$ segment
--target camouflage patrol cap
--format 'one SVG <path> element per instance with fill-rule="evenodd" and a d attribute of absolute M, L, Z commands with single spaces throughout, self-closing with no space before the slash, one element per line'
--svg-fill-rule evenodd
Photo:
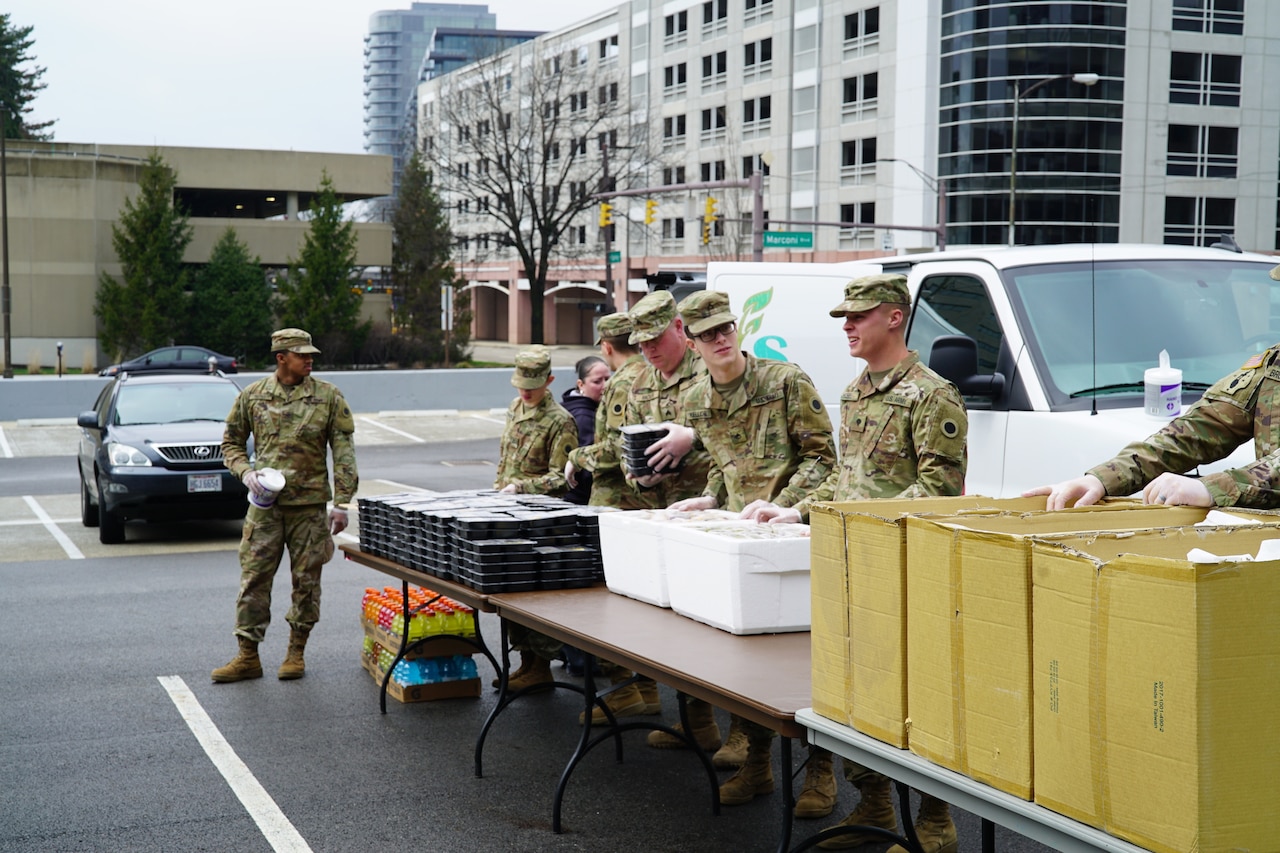
<path fill-rule="evenodd" d="M 661 336 L 671 324 L 676 314 L 676 303 L 669 291 L 662 290 L 650 293 L 633 306 L 629 314 L 633 328 L 629 340 L 630 344 L 634 345 L 655 339 Z"/>
<path fill-rule="evenodd" d="M 848 314 L 868 311 L 883 303 L 910 305 L 910 298 L 906 277 L 899 274 L 877 274 L 853 279 L 845 285 L 843 301 L 829 312 L 832 317 L 841 317 Z"/>
<path fill-rule="evenodd" d="M 1280 281 L 1280 265 L 1272 268 L 1270 272 L 1270 276 L 1273 280 Z"/>
<path fill-rule="evenodd" d="M 687 334 L 694 336 L 728 323 L 735 323 L 737 318 L 730 309 L 730 302 L 727 294 L 716 291 L 703 290 L 694 293 L 687 297 L 679 304 L 678 309 L 684 323 Z"/>
<path fill-rule="evenodd" d="M 627 312 L 617 312 L 602 317 L 597 324 L 597 336 L 595 342 L 598 346 L 604 338 L 618 337 L 625 335 L 629 336 L 633 329 L 631 320 Z"/>
<path fill-rule="evenodd" d="M 312 345 L 312 336 L 305 331 L 297 328 L 286 328 L 273 332 L 271 339 L 271 352 L 292 352 L 302 354 L 317 354 L 321 351 Z"/>
<path fill-rule="evenodd" d="M 535 345 L 518 353 L 515 359 L 515 369 L 510 383 L 517 388 L 531 390 L 544 387 L 549 379 L 551 370 L 551 363 L 550 352 L 543 346 Z"/>

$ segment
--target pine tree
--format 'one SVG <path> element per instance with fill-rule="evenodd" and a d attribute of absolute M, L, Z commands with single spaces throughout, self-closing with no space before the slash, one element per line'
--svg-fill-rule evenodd
<path fill-rule="evenodd" d="M 32 26 L 14 27 L 9 12 L 0 15 L 0 112 L 3 116 L 5 139 L 49 140 L 53 135 L 48 130 L 54 121 L 30 122 L 27 118 L 32 111 L 31 101 L 48 85 L 40 81 L 46 69 L 38 66 L 27 66 L 33 59 L 29 52 L 34 43 Z"/>
<path fill-rule="evenodd" d="M 270 338 L 273 327 L 270 290 L 259 258 L 250 256 L 248 246 L 239 239 L 233 228 L 228 227 L 213 248 L 208 263 L 194 275 L 190 315 L 192 326 L 186 339 L 220 352 L 242 357 L 253 365 L 269 362 Z"/>
<path fill-rule="evenodd" d="M 300 256 L 291 262 L 288 274 L 279 281 L 276 311 L 281 326 L 302 328 L 311 334 L 326 363 L 333 364 L 348 360 L 362 345 L 372 324 L 358 322 L 362 299 L 355 276 L 357 239 L 353 223 L 343 220 L 342 204 L 326 171 L 310 208 L 311 222 Z"/>
<path fill-rule="evenodd" d="M 393 219 L 393 245 L 392 280 L 397 297 L 395 319 L 398 332 L 406 341 L 414 359 L 429 362 L 456 361 L 469 340 L 469 315 L 460 318 L 456 299 L 453 329 L 450 337 L 451 353 L 445 354 L 445 332 L 442 326 L 442 293 L 453 292 L 447 288 L 456 283 L 456 274 L 450 259 L 453 239 L 450 227 L 435 189 L 432 173 L 424 168 L 416 151 L 402 170 L 397 207 Z M 459 319 L 467 319 L 466 327 L 459 327 Z"/>
<path fill-rule="evenodd" d="M 120 281 L 104 271 L 100 277 L 94 312 L 100 323 L 100 341 L 105 351 L 121 359 L 176 342 L 186 331 L 188 312 L 186 288 L 188 272 L 183 262 L 184 253 L 193 236 L 186 213 L 175 205 L 173 194 L 177 176 L 154 149 L 141 169 L 138 196 L 126 200 L 118 222 L 112 225 L 112 243 L 123 271 Z"/>

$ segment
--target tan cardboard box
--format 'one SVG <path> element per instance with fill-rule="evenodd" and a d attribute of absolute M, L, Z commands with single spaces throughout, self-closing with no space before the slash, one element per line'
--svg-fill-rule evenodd
<path fill-rule="evenodd" d="M 907 519 L 907 677 L 910 720 L 909 745 L 914 753 L 1004 791 L 1030 800 L 1033 794 L 1032 633 L 1031 537 L 1076 532 L 1188 526 L 1204 520 L 1207 510 L 1189 507 L 1148 507 L 1119 504 L 1068 510 L 995 516 L 913 517 Z M 1236 516 L 1257 515 L 1275 523 L 1280 516 L 1235 512 Z"/>
<path fill-rule="evenodd" d="M 1280 811 L 1280 728 L 1274 720 L 1280 704 L 1280 561 L 1194 564 L 1184 559 L 1192 547 L 1219 555 L 1254 554 L 1261 540 L 1280 537 L 1274 529 L 1220 528 L 1060 538 L 1033 543 L 1034 627 L 1035 798 L 1038 803 L 1155 851 L 1257 851 L 1278 849 L 1277 816 Z"/>
<path fill-rule="evenodd" d="M 950 515 L 967 510 L 987 512 L 1043 510 L 1045 498 L 994 499 L 978 496 L 947 497 L 819 503 L 810 512 L 811 538 L 811 642 L 813 707 L 816 713 L 903 749 L 907 746 L 905 534 L 904 519 L 910 515 Z"/>

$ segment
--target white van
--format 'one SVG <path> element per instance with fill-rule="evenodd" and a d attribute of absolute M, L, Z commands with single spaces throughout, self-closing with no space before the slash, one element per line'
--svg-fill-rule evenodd
<path fill-rule="evenodd" d="M 1183 407 L 1195 401 L 1209 385 L 1241 366 L 1250 357 L 1280 341 L 1280 284 L 1268 278 L 1276 258 L 1223 249 L 1144 245 L 1095 244 L 1004 248 L 988 247 L 833 264 L 711 262 L 707 269 L 707 288 L 726 292 L 739 316 L 743 349 L 760 357 L 796 362 L 810 374 L 838 425 L 838 397 L 865 365 L 850 356 L 840 321 L 827 314 L 841 300 L 844 283 L 857 276 L 893 271 L 907 275 L 914 303 L 906 342 L 925 362 L 961 387 L 969 413 L 968 493 L 1004 497 L 1078 475 L 1159 428 L 1163 421 L 1144 413 L 1144 374 L 1167 349 L 1173 366 L 1183 372 Z M 1227 459 L 1203 468 L 1201 474 L 1246 464 L 1255 458 L 1252 443 L 1246 443 Z"/>

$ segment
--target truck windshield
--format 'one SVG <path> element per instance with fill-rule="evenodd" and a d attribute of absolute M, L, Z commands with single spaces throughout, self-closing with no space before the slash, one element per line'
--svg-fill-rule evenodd
<path fill-rule="evenodd" d="M 1003 273 L 1032 357 L 1045 379 L 1052 404 L 1061 405 L 1088 395 L 1141 394 L 1145 369 L 1157 366 L 1160 350 L 1168 350 L 1172 366 L 1183 371 L 1184 390 L 1201 390 L 1239 367 L 1252 355 L 1280 342 L 1280 284 L 1269 279 L 1270 264 L 1226 258 L 1212 261 L 1133 261 L 1056 264 L 1009 269 Z"/>

